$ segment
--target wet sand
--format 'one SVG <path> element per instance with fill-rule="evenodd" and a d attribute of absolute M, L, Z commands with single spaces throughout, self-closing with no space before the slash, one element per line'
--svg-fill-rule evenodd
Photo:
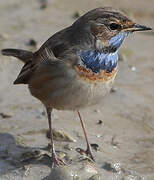
<path fill-rule="evenodd" d="M 81 111 L 84 120 L 87 128 L 90 143 L 97 143 L 99 147 L 98 151 L 92 150 L 96 160 L 94 164 L 85 159 L 85 157 L 77 153 L 75 149 L 78 147 L 85 148 L 86 146 L 79 120 L 76 112 L 62 111 L 53 110 L 54 128 L 57 130 L 61 130 L 73 138 L 77 142 L 71 142 L 59 140 L 55 142 L 57 153 L 72 165 L 65 168 L 50 170 L 50 154 L 48 145 L 50 141 L 46 136 L 46 132 L 48 129 L 47 119 L 45 115 L 43 105 L 29 94 L 27 87 L 24 85 L 12 85 L 22 65 L 23 64 L 14 58 L 0 55 L 0 156 L 0 180 L 45 180 L 49 179 L 64 180 L 75 180 L 79 179 L 86 180 L 100 180 L 154 180 L 154 92 L 154 57 L 153 53 L 154 41 L 154 32 L 148 32 L 146 33 L 136 33 L 130 36 L 126 41 L 120 52 L 121 56 L 121 61 L 119 61 L 119 72 L 114 85 L 114 90 L 105 98 L 101 104 Z M 145 24 L 154 27 L 154 11 L 153 13 L 154 2 L 150 0 L 148 2 L 135 0 L 131 3 L 127 0 L 108 0 L 102 1 L 98 0 L 90 1 L 86 0 L 82 1 L 61 0 L 48 0 L 47 7 L 43 8 L 40 1 L 26 0 L 14 0 L 10 1 L 0 1 L 0 20 L 1 24 L 0 33 L 0 49 L 11 47 L 25 49 L 34 51 L 53 34 L 59 30 L 70 25 L 75 20 L 74 15 L 81 15 L 89 10 L 103 5 L 116 7 L 124 11 L 138 23 Z M 29 39 L 34 39 L 37 43 L 36 47 L 29 45 Z M 98 124 L 101 119 L 102 123 Z"/>

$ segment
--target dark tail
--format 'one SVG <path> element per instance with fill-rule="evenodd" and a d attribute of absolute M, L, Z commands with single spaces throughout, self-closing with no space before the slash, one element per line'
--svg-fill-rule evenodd
<path fill-rule="evenodd" d="M 2 55 L 11 56 L 13 56 L 19 59 L 20 60 L 25 63 L 29 61 L 29 60 L 33 55 L 33 53 L 29 51 L 17 49 L 5 49 L 1 50 Z"/>

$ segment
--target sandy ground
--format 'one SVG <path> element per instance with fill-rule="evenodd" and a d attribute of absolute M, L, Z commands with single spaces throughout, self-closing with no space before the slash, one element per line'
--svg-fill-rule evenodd
<path fill-rule="evenodd" d="M 55 141 L 56 149 L 60 156 L 64 156 L 64 158 L 68 163 L 71 162 L 70 166 L 63 168 L 51 170 L 50 168 L 49 147 L 48 149 L 49 140 L 46 136 L 46 132 L 48 128 L 47 120 L 44 112 L 44 108 L 41 103 L 30 95 L 26 86 L 22 85 L 15 86 L 12 84 L 23 64 L 14 58 L 0 56 L 0 159 L 0 180 L 77 180 L 86 180 L 91 177 L 91 180 L 154 180 L 154 92 L 154 57 L 153 53 L 154 47 L 154 32 L 148 33 L 137 33 L 128 38 L 121 50 L 122 57 L 119 63 L 119 72 L 115 84 L 115 92 L 110 93 L 101 104 L 87 109 L 81 112 L 87 128 L 90 143 L 97 143 L 99 147 L 98 151 L 93 150 L 96 161 L 94 165 L 74 150 L 78 147 L 85 148 L 85 142 L 76 112 L 58 111 L 53 112 L 54 124 L 55 130 L 62 130 L 67 134 L 75 139 L 77 142 L 59 141 Z M 129 0 L 105 0 L 107 1 L 93 0 L 76 1 L 68 0 L 49 0 L 46 8 L 40 8 L 41 4 L 39 0 L 12 0 L 8 1 L 0 1 L 0 49 L 11 47 L 35 50 L 33 46 L 28 46 L 28 42 L 32 38 L 37 41 L 37 48 L 54 33 L 69 25 L 75 20 L 73 16 L 77 12 L 82 15 L 85 12 L 96 7 L 103 6 L 112 6 L 124 10 L 127 14 L 138 22 L 154 27 L 154 0 L 142 1 L 134 0 L 131 4 Z M 97 123 L 101 120 L 102 124 Z"/>

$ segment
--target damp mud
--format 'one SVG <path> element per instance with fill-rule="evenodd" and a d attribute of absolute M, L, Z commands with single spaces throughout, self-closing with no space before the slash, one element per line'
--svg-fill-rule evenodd
<path fill-rule="evenodd" d="M 99 104 L 81 111 L 82 117 L 86 126 L 89 139 L 95 159 L 95 163 L 91 162 L 87 157 L 78 153 L 75 148 L 86 148 L 86 144 L 79 120 L 76 112 L 62 111 L 54 110 L 52 115 L 55 132 L 55 145 L 58 156 L 64 159 L 68 166 L 64 167 L 51 169 L 50 148 L 50 141 L 48 137 L 48 123 L 43 105 L 36 99 L 30 95 L 26 85 L 13 85 L 13 82 L 16 78 L 23 64 L 14 58 L 0 55 L 0 180 L 154 180 L 154 55 L 153 51 L 154 43 L 154 31 L 150 32 L 134 33 L 127 39 L 120 52 L 119 71 L 113 88 L 110 94 Z M 90 1 L 90 0 L 79 1 L 65 0 L 50 0 L 46 1 L 36 0 L 11 0 L 11 1 L 0 1 L 0 49 L 7 48 L 17 48 L 35 51 L 45 41 L 54 33 L 70 25 L 80 16 L 89 10 L 101 6 L 112 6 L 125 12 L 131 18 L 137 22 L 154 28 L 154 0 L 142 1 L 134 0 L 132 4 L 127 0 L 104 0 L 103 2 L 99 0 Z"/>

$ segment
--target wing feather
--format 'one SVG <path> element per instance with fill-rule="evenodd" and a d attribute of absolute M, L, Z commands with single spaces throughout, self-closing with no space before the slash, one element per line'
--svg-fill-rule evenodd
<path fill-rule="evenodd" d="M 17 78 L 14 82 L 14 84 L 28 84 L 29 81 L 33 74 L 37 68 L 42 63 L 49 63 L 53 61 L 57 60 L 54 55 L 51 49 L 47 48 L 43 48 L 45 49 L 38 50 L 38 51 L 34 53 L 33 58 L 27 62 L 25 64 L 21 70 Z"/>

